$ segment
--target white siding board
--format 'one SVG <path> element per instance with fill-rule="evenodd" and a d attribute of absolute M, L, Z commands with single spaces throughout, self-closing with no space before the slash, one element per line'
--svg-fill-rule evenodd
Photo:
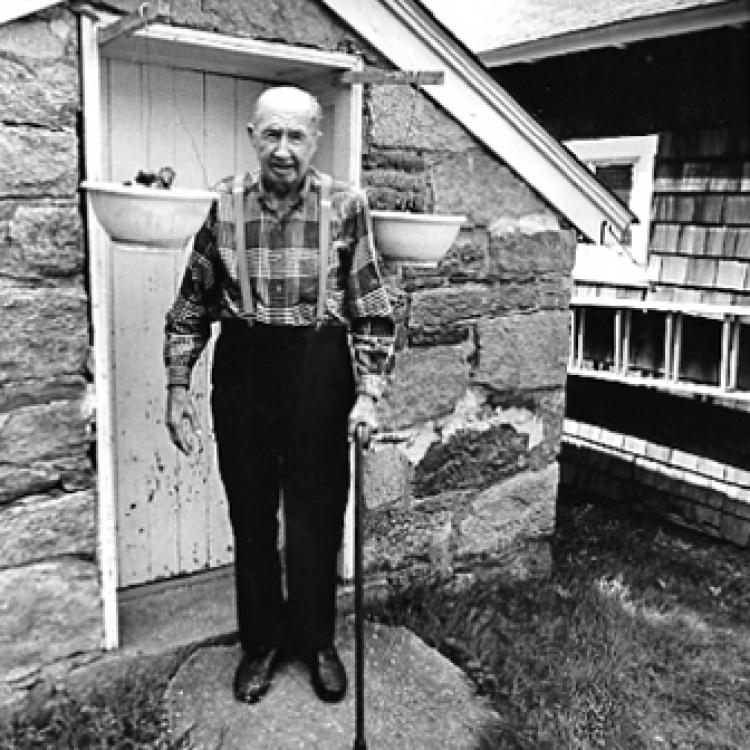
<path fill-rule="evenodd" d="M 205 120 L 204 103 L 204 75 L 194 71 L 176 69 L 174 73 L 175 133 L 175 154 L 173 167 L 176 171 L 175 186 L 187 188 L 205 188 L 209 187 L 205 163 L 204 124 Z M 195 106 L 198 101 L 202 106 Z"/>
<path fill-rule="evenodd" d="M 148 131 L 146 140 L 147 154 L 146 162 L 141 165 L 136 165 L 136 169 L 144 169 L 155 171 L 164 166 L 175 167 L 175 112 L 174 73 L 173 69 L 158 66 L 144 65 L 143 70 L 145 95 L 143 102 Z"/>
<path fill-rule="evenodd" d="M 251 171 L 257 169 L 258 165 L 257 157 L 247 130 L 247 126 L 251 119 L 254 103 L 266 86 L 260 82 L 240 79 L 236 83 L 236 99 L 235 103 L 236 119 L 236 132 L 235 137 L 237 145 L 238 158 L 237 163 L 237 171 Z"/>
<path fill-rule="evenodd" d="M 236 161 L 236 137 L 235 80 L 226 76 L 208 75 L 205 78 L 205 143 L 206 167 L 210 186 L 234 172 Z"/>
<path fill-rule="evenodd" d="M 108 122 L 109 142 L 116 146 L 108 150 L 109 156 L 109 179 L 120 182 L 133 179 L 140 165 L 144 165 L 147 157 L 144 121 L 144 112 L 142 82 L 142 70 L 140 65 L 114 60 L 109 62 L 109 89 L 110 93 Z"/>

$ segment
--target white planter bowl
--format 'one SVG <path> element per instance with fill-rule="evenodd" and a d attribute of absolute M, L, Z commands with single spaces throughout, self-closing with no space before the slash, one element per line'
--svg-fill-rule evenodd
<path fill-rule="evenodd" d="M 466 222 L 466 216 L 456 215 L 421 214 L 393 211 L 371 210 L 376 247 L 386 259 L 419 266 L 435 266 L 447 252 L 455 240 L 462 224 Z"/>
<path fill-rule="evenodd" d="M 93 208 L 97 218 L 113 241 L 124 243 L 158 247 L 182 248 L 201 226 L 207 215 L 213 200 L 218 197 L 216 193 L 208 190 L 180 189 L 156 189 L 138 185 L 126 186 L 119 183 L 85 181 L 80 185 L 91 196 Z"/>

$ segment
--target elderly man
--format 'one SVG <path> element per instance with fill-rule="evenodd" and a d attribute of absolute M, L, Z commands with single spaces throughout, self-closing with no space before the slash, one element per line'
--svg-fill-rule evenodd
<path fill-rule="evenodd" d="M 234 537 L 238 625 L 243 655 L 233 680 L 236 699 L 254 703 L 268 690 L 280 655 L 289 651 L 309 664 L 313 688 L 323 701 L 339 701 L 346 692 L 346 675 L 334 645 L 336 567 L 349 484 L 348 435 L 360 421 L 375 427 L 375 407 L 392 354 L 394 329 L 391 306 L 378 269 L 365 197 L 310 167 L 320 134 L 321 107 L 310 94 L 293 86 L 267 89 L 258 100 L 248 129 L 259 160 L 260 172 L 237 175 L 218 184 L 219 198 L 196 240 L 176 299 L 166 318 L 165 359 L 168 377 L 167 426 L 178 449 L 189 453 L 196 419 L 188 393 L 191 369 L 208 340 L 211 321 L 221 322 L 212 371 L 212 407 L 220 473 L 226 491 Z M 285 552 L 285 588 L 278 548 L 278 513 L 280 492 L 283 496 Z"/>

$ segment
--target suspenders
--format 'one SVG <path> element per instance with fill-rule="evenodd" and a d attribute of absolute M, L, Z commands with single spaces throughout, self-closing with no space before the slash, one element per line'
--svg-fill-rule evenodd
<path fill-rule="evenodd" d="M 233 200 L 235 232 L 237 271 L 240 284 L 242 303 L 242 315 L 248 322 L 252 322 L 254 318 L 254 300 L 248 270 L 248 262 L 245 238 L 244 185 L 244 173 L 235 175 L 233 182 Z"/>
<path fill-rule="evenodd" d="M 318 292 L 316 322 L 316 328 L 320 327 L 324 321 L 327 295 L 328 257 L 328 250 L 330 242 L 331 192 L 331 177 L 326 174 L 321 174 L 319 219 Z"/>
<path fill-rule="evenodd" d="M 237 269 L 242 301 L 242 317 L 249 322 L 254 321 L 254 299 L 248 271 L 247 253 L 245 239 L 244 184 L 245 174 L 239 174 L 234 177 L 232 190 L 234 215 Z M 331 198 L 331 177 L 326 174 L 320 174 L 319 228 L 318 249 L 318 288 L 316 318 L 316 329 L 321 326 L 325 318 L 327 294 L 328 250 L 330 242 Z"/>

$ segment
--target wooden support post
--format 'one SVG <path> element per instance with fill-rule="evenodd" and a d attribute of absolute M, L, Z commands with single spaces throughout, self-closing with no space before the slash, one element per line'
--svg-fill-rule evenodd
<path fill-rule="evenodd" d="M 683 323 L 683 316 L 679 313 L 675 313 L 674 316 L 672 357 L 672 371 L 669 379 L 675 382 L 679 381 L 680 375 L 682 341 Z"/>
<path fill-rule="evenodd" d="M 667 313 L 664 319 L 664 380 L 672 380 L 672 357 L 674 353 L 674 313 Z"/>
<path fill-rule="evenodd" d="M 621 371 L 623 374 L 627 374 L 629 370 L 630 360 L 630 342 L 631 336 L 632 314 L 632 310 L 623 310 L 622 333 L 622 347 L 621 354 L 622 358 L 621 367 Z"/>
<path fill-rule="evenodd" d="M 728 379 L 727 388 L 732 391 L 737 389 L 738 382 L 739 360 L 740 336 L 740 330 L 741 326 L 740 321 L 736 316 L 730 316 L 730 343 Z"/>
<path fill-rule="evenodd" d="M 580 369 L 583 365 L 584 346 L 585 334 L 586 313 L 585 308 L 578 308 L 578 318 L 576 352 L 576 366 Z"/>
<path fill-rule="evenodd" d="M 722 322 L 721 346 L 719 368 L 719 387 L 723 390 L 727 390 L 729 386 L 730 352 L 731 352 L 731 321 L 730 316 L 725 315 Z"/>
<path fill-rule="evenodd" d="M 614 370 L 617 374 L 622 371 L 622 354 L 623 332 L 623 309 L 619 309 L 615 311 L 614 326 Z"/>
<path fill-rule="evenodd" d="M 577 325 L 577 308 L 570 308 L 570 331 L 569 340 L 570 338 L 569 351 L 568 368 L 571 369 L 575 366 L 576 360 Z"/>

